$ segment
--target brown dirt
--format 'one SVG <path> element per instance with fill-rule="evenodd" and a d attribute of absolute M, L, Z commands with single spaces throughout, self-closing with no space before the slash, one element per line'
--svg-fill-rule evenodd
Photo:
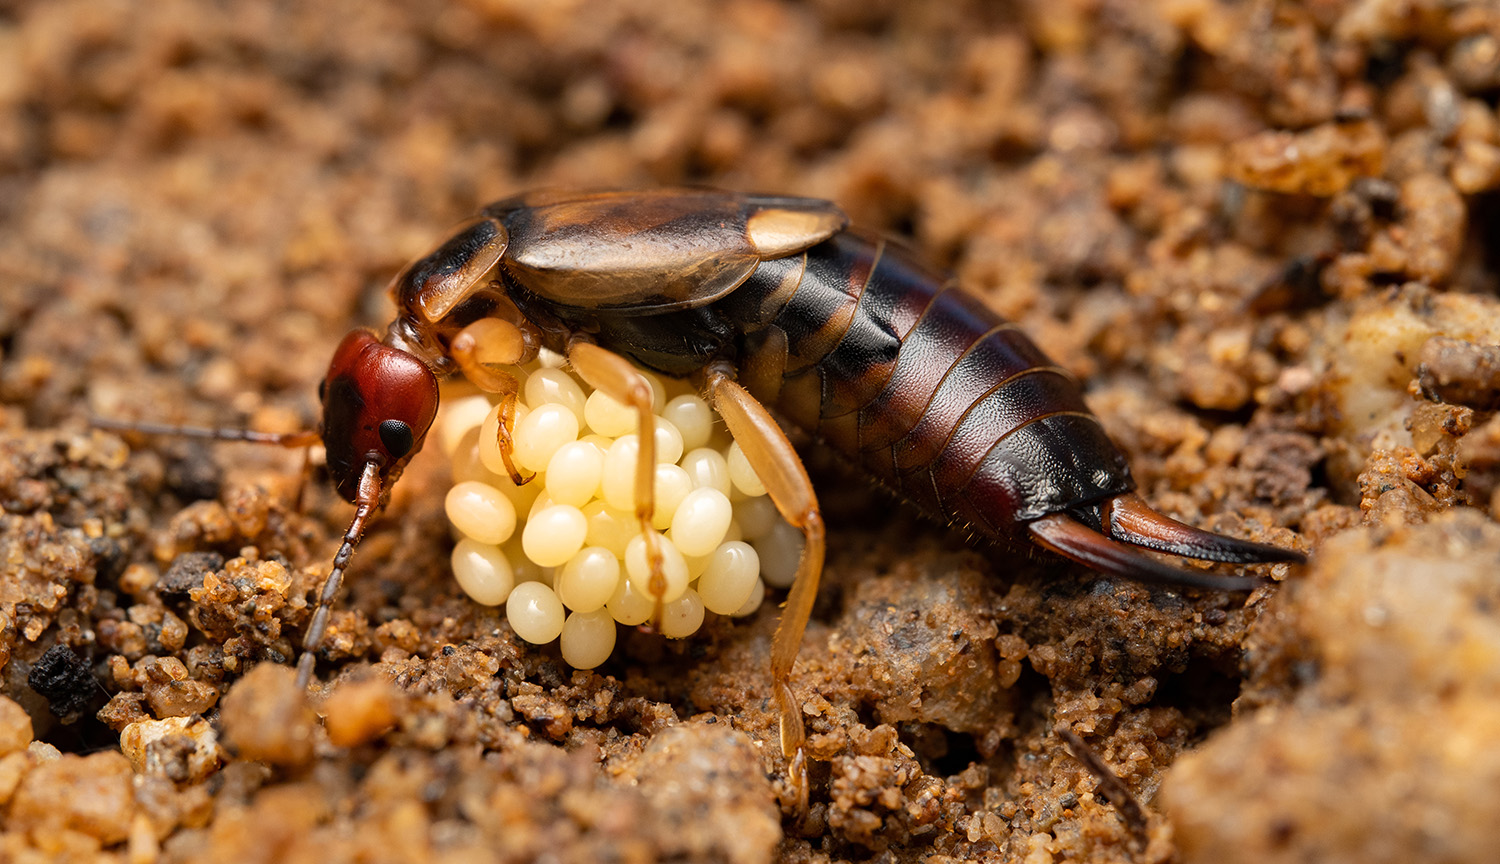
<path fill-rule="evenodd" d="M 1500 441 L 1495 394 L 1497 196 L 1500 185 L 1500 16 L 1490 4 L 1418 0 L 1258 3 L 1121 0 L 710 2 L 487 0 L 286 4 L 54 0 L 0 3 L 0 859 L 29 860 L 510 860 L 953 861 L 1474 860 L 1494 848 L 1495 604 Z M 1279 581 L 1244 597 L 1111 582 L 1026 550 L 969 550 L 954 533 L 919 521 L 808 449 L 832 531 L 827 576 L 794 676 L 809 729 L 811 808 L 800 820 L 779 753 L 767 665 L 775 608 L 679 644 L 623 633 L 621 656 L 588 674 L 514 638 L 502 615 L 467 602 L 449 575 L 437 454 L 419 457 L 357 557 L 310 695 L 295 692 L 287 669 L 350 509 L 316 481 L 299 511 L 296 454 L 91 432 L 87 415 L 290 431 L 316 423 L 314 391 L 336 340 L 350 326 L 384 324 L 388 278 L 483 202 L 534 186 L 696 183 L 832 197 L 862 223 L 907 235 L 1088 383 L 1089 402 L 1130 457 L 1142 492 L 1161 511 L 1215 530 L 1314 552 L 1309 568 L 1262 568 Z M 1129 824 L 1054 729 L 1078 734 L 1144 806 L 1144 824 Z"/>

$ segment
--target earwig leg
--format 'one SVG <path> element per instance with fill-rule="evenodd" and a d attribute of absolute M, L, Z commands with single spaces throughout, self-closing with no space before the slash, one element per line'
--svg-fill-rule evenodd
<path fill-rule="evenodd" d="M 1132 580 L 1229 591 L 1248 591 L 1265 584 L 1264 580 L 1254 577 L 1229 576 L 1183 570 L 1161 562 L 1130 546 L 1107 537 L 1069 515 L 1055 512 L 1027 524 L 1028 531 L 1039 545 L 1102 573 Z"/>
<path fill-rule="evenodd" d="M 499 396 L 500 416 L 497 433 L 498 449 L 510 479 L 518 486 L 530 481 L 530 477 L 523 477 L 512 461 L 515 408 L 519 391 L 519 383 L 513 375 L 494 366 L 513 366 L 525 361 L 528 348 L 524 336 L 515 325 L 499 319 L 483 318 L 470 324 L 459 331 L 450 344 L 450 354 L 466 377 L 482 390 Z"/>
<path fill-rule="evenodd" d="M 655 429 L 651 387 L 626 358 L 581 338 L 576 338 L 567 346 L 567 359 L 576 371 L 591 387 L 636 410 L 639 416 L 638 447 L 634 500 L 637 519 L 646 538 L 648 560 L 651 571 L 649 589 L 657 601 L 653 621 L 660 623 L 662 611 L 662 598 L 667 588 L 659 537 L 651 524 L 654 515 Z"/>
<path fill-rule="evenodd" d="M 800 704 L 795 699 L 790 684 L 791 673 L 816 596 L 824 561 L 825 533 L 813 486 L 801 461 L 787 437 L 764 407 L 722 370 L 710 370 L 707 379 L 710 400 L 761 479 L 778 510 L 788 523 L 801 530 L 806 541 L 772 647 L 771 672 L 781 716 L 782 749 L 800 787 L 804 810 L 807 791 L 805 760 L 802 750 L 804 735 Z"/>
<path fill-rule="evenodd" d="M 1131 493 L 1108 500 L 1101 506 L 1102 522 L 1112 537 L 1130 544 L 1187 557 L 1226 563 L 1306 562 L 1305 556 L 1297 551 L 1229 537 L 1202 530 L 1170 518 L 1153 510 L 1139 495 Z"/>
<path fill-rule="evenodd" d="M 379 465 L 368 461 L 363 468 L 355 501 L 356 509 L 355 515 L 334 558 L 332 568 L 323 585 L 314 614 L 304 637 L 301 656 L 298 661 L 296 682 L 299 689 L 305 689 L 310 682 L 316 661 L 316 653 L 325 636 L 331 608 L 341 586 L 344 574 L 355 547 L 363 536 L 369 521 L 380 503 L 381 487 Z"/>

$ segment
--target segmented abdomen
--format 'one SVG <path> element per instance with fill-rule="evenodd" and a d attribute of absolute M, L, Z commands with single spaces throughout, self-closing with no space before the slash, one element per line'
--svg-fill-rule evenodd
<path fill-rule="evenodd" d="M 1021 522 L 1126 492 L 1134 488 L 1124 459 L 1084 404 L 1076 381 L 1044 355 L 1025 335 L 944 278 L 928 270 L 905 248 L 875 236 L 850 229 L 801 255 L 764 263 L 743 286 L 718 304 L 745 330 L 740 344 L 741 376 L 752 393 L 807 431 L 814 432 L 894 490 L 934 516 L 966 524 L 998 540 L 1010 537 Z"/>

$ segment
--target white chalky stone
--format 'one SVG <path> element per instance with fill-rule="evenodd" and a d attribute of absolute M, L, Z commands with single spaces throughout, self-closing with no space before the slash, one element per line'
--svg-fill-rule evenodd
<path fill-rule="evenodd" d="M 591 612 L 575 612 L 569 615 L 561 630 L 560 650 L 564 661 L 576 669 L 593 669 L 607 660 L 613 650 L 616 640 L 616 622 L 607 609 L 600 608 Z"/>
<path fill-rule="evenodd" d="M 600 435 L 615 438 L 637 432 L 638 416 L 635 410 L 615 400 L 602 391 L 595 391 L 587 397 L 584 410 L 585 419 L 589 428 Z"/>
<path fill-rule="evenodd" d="M 742 541 L 729 541 L 719 546 L 709 558 L 709 564 L 697 582 L 697 590 L 706 608 L 718 614 L 731 615 L 736 613 L 751 597 L 760 569 L 759 557 L 754 548 Z"/>
<path fill-rule="evenodd" d="M 581 549 L 587 534 L 587 521 L 579 508 L 566 505 L 553 505 L 537 512 L 527 521 L 522 534 L 523 549 L 529 558 L 543 567 L 553 567 L 563 564 Z"/>
<path fill-rule="evenodd" d="M 781 588 L 789 587 L 793 583 L 804 542 L 803 533 L 784 521 L 778 521 L 766 534 L 751 543 L 760 557 L 761 577 L 769 586 Z"/>
<path fill-rule="evenodd" d="M 524 399 L 527 404 L 533 407 L 549 403 L 560 404 L 568 408 L 575 416 L 580 426 L 584 423 L 584 407 L 586 398 L 581 387 L 572 376 L 560 369 L 543 368 L 528 377 L 524 389 Z"/>
<path fill-rule="evenodd" d="M 732 617 L 741 618 L 752 614 L 757 611 L 763 602 L 766 590 L 764 580 L 756 579 L 749 598 L 739 609 L 732 613 Z"/>
<path fill-rule="evenodd" d="M 565 444 L 557 450 L 547 464 L 544 483 L 547 494 L 556 502 L 581 507 L 593 497 L 599 486 L 604 466 L 604 455 L 594 444 L 583 441 L 575 441 Z"/>
<path fill-rule="evenodd" d="M 724 456 L 717 451 L 706 447 L 699 447 L 690 451 L 681 458 L 681 466 L 687 473 L 694 488 L 714 488 L 728 496 L 731 488 L 727 462 Z"/>
<path fill-rule="evenodd" d="M 731 481 L 734 487 L 747 496 L 754 497 L 766 494 L 766 489 L 746 457 L 738 442 L 734 442 L 730 446 L 726 457 Z"/>
<path fill-rule="evenodd" d="M 592 545 L 581 550 L 564 564 L 557 576 L 556 589 L 565 606 L 577 612 L 591 612 L 604 606 L 613 594 L 620 580 L 620 562 L 607 548 Z"/>
<path fill-rule="evenodd" d="M 486 468 L 500 476 L 509 476 L 500 454 L 498 440 L 499 419 L 500 405 L 495 405 L 482 423 L 478 441 L 480 458 Z M 530 412 L 526 405 L 518 402 L 515 408 L 515 416 L 512 428 L 513 433 L 520 423 Z"/>
<path fill-rule="evenodd" d="M 714 418 L 713 412 L 705 401 L 696 395 L 683 395 L 670 400 L 662 410 L 662 417 L 671 422 L 681 433 L 684 449 L 691 450 L 702 447 L 707 443 L 713 430 Z"/>
<path fill-rule="evenodd" d="M 674 515 L 682 503 L 693 491 L 690 479 L 685 470 L 676 464 L 660 463 L 655 466 L 653 489 L 654 495 L 654 509 L 652 523 L 657 530 L 664 530 L 673 524 Z"/>
<path fill-rule="evenodd" d="M 506 602 L 506 616 L 512 628 L 521 639 L 533 644 L 546 644 L 557 638 L 563 629 L 565 612 L 562 604 L 553 590 L 546 585 L 538 582 L 526 582 L 515 586 Z"/>
<path fill-rule="evenodd" d="M 607 604 L 607 609 L 616 622 L 629 626 L 635 626 L 646 622 L 654 612 L 655 606 L 653 601 L 634 588 L 629 579 L 622 579 Z"/>
<path fill-rule="evenodd" d="M 764 535 L 782 519 L 773 502 L 768 496 L 759 496 L 754 498 L 746 498 L 734 504 L 735 519 L 739 523 L 745 540 L 754 540 Z"/>
<path fill-rule="evenodd" d="M 659 545 L 662 555 L 662 571 L 667 585 L 661 599 L 668 604 L 680 597 L 687 588 L 689 581 L 686 563 L 678 549 L 661 537 Z M 628 580 L 641 595 L 654 600 L 657 595 L 650 590 L 651 573 L 646 548 L 646 535 L 638 534 L 628 543 L 624 560 Z"/>
<path fill-rule="evenodd" d="M 515 530 L 517 517 L 514 505 L 501 491 L 487 484 L 467 480 L 452 487 L 445 497 L 445 509 L 451 523 L 466 536 L 483 543 L 498 544 L 508 539 Z"/>
<path fill-rule="evenodd" d="M 482 425 L 491 408 L 488 398 L 483 395 L 474 395 L 444 402 L 437 431 L 438 442 L 444 454 L 452 458 L 461 441 L 470 431 Z"/>
<path fill-rule="evenodd" d="M 664 604 L 660 626 L 661 631 L 666 638 L 680 639 L 691 635 L 698 630 L 704 620 L 704 601 L 690 587 L 675 601 Z"/>
<path fill-rule="evenodd" d="M 702 556 L 713 552 L 723 540 L 733 516 L 733 509 L 726 494 L 711 488 L 700 488 L 692 491 L 684 498 L 676 509 L 671 521 L 672 539 L 684 556 Z"/>
<path fill-rule="evenodd" d="M 607 549 L 618 558 L 623 558 L 629 540 L 638 533 L 638 524 L 632 514 L 610 508 L 606 502 L 596 500 L 588 504 L 582 509 L 588 524 L 585 542 L 591 546 L 600 546 Z"/>
<path fill-rule="evenodd" d="M 533 471 L 545 470 L 550 459 L 561 446 L 577 439 L 579 430 L 578 420 L 567 407 L 553 402 L 535 408 L 515 427 L 513 460 L 519 467 Z"/>
<path fill-rule="evenodd" d="M 451 565 L 456 579 L 464 592 L 477 603 L 487 606 L 495 606 L 506 601 L 514 585 L 514 575 L 509 561 L 498 546 L 480 543 L 474 540 L 466 538 L 457 543 L 451 556 Z"/>

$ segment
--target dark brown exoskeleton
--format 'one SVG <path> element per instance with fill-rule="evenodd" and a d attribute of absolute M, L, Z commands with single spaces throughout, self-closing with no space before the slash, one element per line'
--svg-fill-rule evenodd
<path fill-rule="evenodd" d="M 637 409 L 642 427 L 635 510 L 644 530 L 651 526 L 654 453 L 650 388 L 631 363 L 671 376 L 695 376 L 758 472 L 779 511 L 807 541 L 772 649 L 772 676 L 782 721 L 782 749 L 800 775 L 801 714 L 788 682 L 823 567 L 824 531 L 813 488 L 795 451 L 764 406 L 770 406 L 926 513 L 1007 545 L 1027 539 L 1109 575 L 1211 588 L 1246 589 L 1258 580 L 1181 570 L 1142 553 L 1137 547 L 1219 562 L 1301 562 L 1297 552 L 1208 533 L 1157 514 L 1137 495 L 1125 460 L 1085 405 L 1077 382 L 1018 331 L 897 244 L 849 227 L 843 212 L 827 201 L 688 189 L 533 193 L 492 204 L 430 254 L 408 266 L 392 283 L 398 313 L 384 336 L 356 330 L 337 349 L 322 390 L 328 468 L 338 490 L 358 507 L 304 640 L 298 676 L 307 683 L 345 567 L 369 520 L 423 440 L 437 410 L 437 377 L 461 371 L 478 386 L 501 397 L 500 450 L 507 455 L 518 386 L 506 367 L 530 361 L 543 346 L 563 354 L 586 383 Z M 306 437 L 283 436 L 276 443 L 306 443 Z"/>

